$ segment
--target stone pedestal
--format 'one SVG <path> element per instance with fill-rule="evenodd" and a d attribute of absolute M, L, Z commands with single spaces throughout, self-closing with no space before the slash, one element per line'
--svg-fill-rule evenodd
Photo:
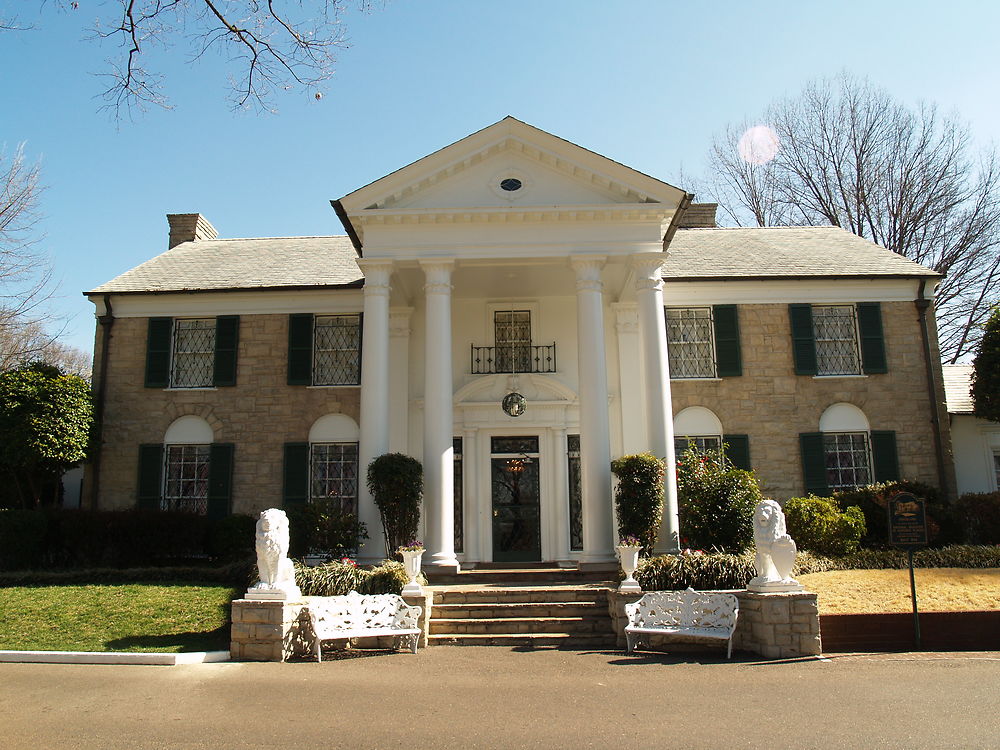
<path fill-rule="evenodd" d="M 311 628 L 304 601 L 273 601 L 240 599 L 232 601 L 231 659 L 237 661 L 284 661 L 292 656 L 309 654 L 312 642 Z"/>
<path fill-rule="evenodd" d="M 738 590 L 719 592 L 736 594 L 740 609 L 733 641 L 733 649 L 747 651 L 767 658 L 782 659 L 822 654 L 817 595 L 809 592 L 775 593 L 763 594 Z M 609 609 L 616 637 L 616 645 L 623 650 L 626 646 L 624 629 L 628 622 L 625 612 L 625 605 L 640 600 L 642 593 L 624 593 L 612 590 L 608 592 Z M 651 648 L 668 650 L 682 642 L 665 637 L 661 639 L 650 637 L 648 641 Z"/>

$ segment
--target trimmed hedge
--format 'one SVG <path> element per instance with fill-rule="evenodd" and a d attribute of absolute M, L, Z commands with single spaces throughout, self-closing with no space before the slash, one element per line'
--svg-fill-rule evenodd
<path fill-rule="evenodd" d="M 865 532 L 865 517 L 859 507 L 853 505 L 841 513 L 836 502 L 831 499 L 811 496 L 804 498 L 791 498 L 784 503 L 783 509 L 786 520 L 787 532 L 795 541 L 799 548 L 827 555 L 848 555 L 856 551 Z"/>
<path fill-rule="evenodd" d="M 611 462 L 611 469 L 617 478 L 617 486 L 615 492 L 615 505 L 620 539 L 633 536 L 642 541 L 643 553 L 648 555 L 652 551 L 657 539 L 664 505 L 664 489 L 665 461 L 649 453 L 624 456 Z"/>
<path fill-rule="evenodd" d="M 353 590 L 363 594 L 378 594 L 389 593 L 400 594 L 409 579 L 402 564 L 395 561 L 387 560 L 372 569 L 357 567 L 354 563 L 336 561 L 310 568 L 294 560 L 296 581 L 304 596 L 327 596 L 344 595 Z M 426 579 L 421 575 L 422 583 L 426 584 Z"/>
<path fill-rule="evenodd" d="M 174 567 L 108 568 L 98 568 L 67 570 L 28 570 L 4 572 L 0 573 L 0 587 L 82 585 L 89 584 L 121 585 L 135 583 L 221 583 L 233 586 L 239 593 L 245 591 L 252 579 L 256 581 L 256 568 L 254 560 L 247 559 L 219 567 L 200 567 L 194 566 Z"/>
<path fill-rule="evenodd" d="M 992 493 L 970 493 L 960 496 L 955 505 L 955 513 L 964 530 L 966 541 L 973 544 L 1000 544 L 1000 492 Z"/>
<path fill-rule="evenodd" d="M 888 531 L 887 508 L 888 498 L 893 494 L 904 491 L 925 499 L 929 540 L 936 546 L 955 544 L 965 541 L 961 524 L 956 516 L 954 507 L 943 499 L 938 487 L 910 480 L 902 480 L 865 486 L 833 493 L 833 498 L 843 511 L 852 506 L 858 506 L 865 515 L 866 532 L 861 541 L 861 546 L 867 548 L 884 548 L 888 546 Z"/>

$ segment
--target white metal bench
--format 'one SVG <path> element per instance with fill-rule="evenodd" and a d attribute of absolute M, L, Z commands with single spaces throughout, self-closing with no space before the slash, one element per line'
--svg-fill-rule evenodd
<path fill-rule="evenodd" d="M 348 595 L 327 597 L 309 597 L 307 606 L 315 640 L 314 648 L 317 661 L 321 661 L 322 642 L 326 640 L 340 640 L 363 637 L 376 637 L 385 636 L 396 637 L 396 648 L 405 638 L 412 653 L 416 653 L 421 630 L 417 624 L 422 611 L 422 607 L 409 605 L 397 594 L 361 595 L 352 590 Z"/>
<path fill-rule="evenodd" d="M 689 588 L 685 591 L 652 592 L 644 594 L 639 601 L 625 606 L 628 623 L 625 628 L 627 643 L 627 652 L 631 653 L 644 635 L 691 637 L 724 640 L 728 642 L 727 658 L 731 658 L 732 638 L 736 628 L 739 606 L 737 597 L 732 594 L 697 591 Z"/>

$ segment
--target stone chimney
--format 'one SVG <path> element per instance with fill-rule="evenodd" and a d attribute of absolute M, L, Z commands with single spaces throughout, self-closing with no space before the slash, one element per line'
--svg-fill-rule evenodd
<path fill-rule="evenodd" d="M 681 217 L 677 228 L 714 228 L 717 226 L 716 219 L 717 203 L 691 203 Z"/>
<path fill-rule="evenodd" d="M 168 250 L 184 242 L 216 239 L 218 234 L 215 228 L 205 217 L 198 213 L 190 213 L 186 214 L 168 214 L 167 218 L 170 229 Z"/>

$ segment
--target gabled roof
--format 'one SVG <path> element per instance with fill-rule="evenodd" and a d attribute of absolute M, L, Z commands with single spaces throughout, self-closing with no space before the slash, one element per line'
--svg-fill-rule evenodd
<path fill-rule="evenodd" d="M 667 248 L 668 257 L 664 265 L 664 279 L 702 280 L 746 278 L 845 277 L 939 277 L 938 273 L 838 227 L 779 227 L 678 229 Z"/>
<path fill-rule="evenodd" d="M 86 294 L 155 293 L 161 292 L 243 290 L 305 287 L 339 287 L 363 284 L 363 276 L 356 262 L 357 256 L 349 239 L 345 236 L 321 237 L 267 238 L 202 240 L 183 243 L 92 290 Z"/>
<path fill-rule="evenodd" d="M 949 365 L 942 365 L 943 381 L 946 396 L 947 412 L 954 414 L 972 414 L 974 410 L 974 404 L 970 391 L 973 368 L 972 364 L 953 364 Z"/>

